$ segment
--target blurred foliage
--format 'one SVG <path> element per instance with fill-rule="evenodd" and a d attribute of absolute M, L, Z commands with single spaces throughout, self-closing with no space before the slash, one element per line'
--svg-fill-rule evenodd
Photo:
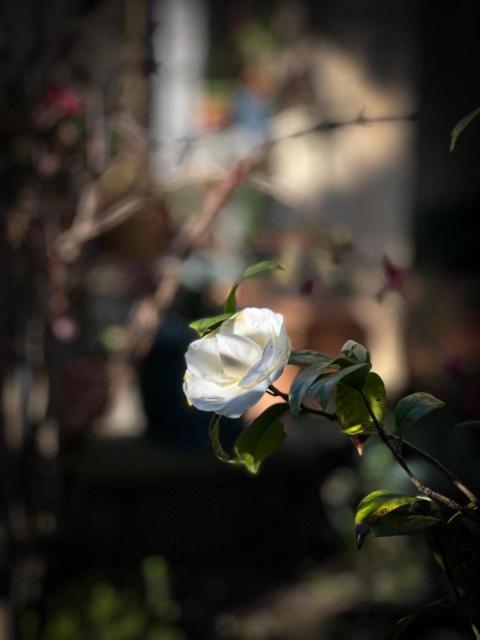
<path fill-rule="evenodd" d="M 107 578 L 86 576 L 66 585 L 63 585 L 47 600 L 44 613 L 40 608 L 31 608 L 21 615 L 19 640 L 185 640 L 185 636 L 178 626 L 180 609 L 171 592 L 169 566 L 161 556 L 151 556 L 144 559 L 136 576 L 126 584 L 120 585 L 114 583 Z"/>

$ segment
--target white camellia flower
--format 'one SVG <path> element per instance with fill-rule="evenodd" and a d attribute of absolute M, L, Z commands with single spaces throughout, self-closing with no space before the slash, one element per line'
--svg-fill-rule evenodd
<path fill-rule="evenodd" d="M 290 353 L 290 341 L 286 333 L 283 316 L 265 308 L 245 308 L 222 323 L 219 329 L 191 343 L 186 354 L 187 369 L 184 378 L 183 388 L 189 403 L 200 410 L 212 412 L 232 418 L 238 418 L 261 398 L 270 384 L 281 375 L 288 361 Z"/>

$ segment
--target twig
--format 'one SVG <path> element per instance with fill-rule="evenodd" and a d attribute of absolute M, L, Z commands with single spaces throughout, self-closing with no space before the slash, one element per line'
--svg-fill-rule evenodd
<path fill-rule="evenodd" d="M 478 518 L 470 510 L 454 500 L 434 490 L 417 478 L 411 469 L 398 448 L 393 444 L 389 436 L 382 425 L 378 420 L 373 411 L 364 393 L 360 392 L 365 405 L 380 438 L 388 448 L 398 463 L 403 469 L 412 483 L 419 492 L 445 505 L 454 510 L 462 512 L 465 516 L 470 517 L 476 520 Z"/>
<path fill-rule="evenodd" d="M 360 113 L 357 117 L 346 120 L 320 121 L 306 128 L 271 140 L 264 144 L 270 147 L 285 141 L 314 133 L 326 133 L 341 128 L 352 126 L 367 126 L 371 124 L 375 124 L 401 122 L 409 122 L 413 121 L 417 118 L 417 114 L 412 114 L 393 116 L 380 116 L 367 118 L 364 113 Z"/>
<path fill-rule="evenodd" d="M 342 121 L 320 122 L 306 129 L 289 134 L 283 137 L 270 140 L 260 145 L 245 158 L 236 163 L 213 189 L 208 192 L 200 212 L 189 220 L 180 230 L 172 242 L 164 259 L 160 280 L 154 293 L 140 302 L 134 310 L 127 331 L 128 337 L 126 351 L 128 357 L 140 357 L 146 353 L 151 346 L 154 334 L 172 303 L 179 287 L 183 262 L 195 246 L 198 240 L 207 232 L 234 192 L 245 180 L 252 170 L 270 149 L 282 141 L 302 136 L 314 132 L 330 131 L 342 127 L 386 122 L 409 121 L 415 116 L 384 116 L 373 118 L 367 118 L 361 113 L 356 119 Z M 333 414 L 304 407 L 305 411 L 333 419 Z M 85 232 L 82 237 L 86 237 Z"/>
<path fill-rule="evenodd" d="M 83 219 L 79 219 L 71 228 L 60 235 L 57 240 L 56 246 L 56 250 L 63 260 L 68 261 L 75 259 L 81 247 L 86 241 L 94 238 L 119 225 L 145 206 L 147 199 L 142 196 L 133 195 L 124 199 L 117 204 L 107 209 L 100 218 L 95 218 L 90 213 Z"/>
<path fill-rule="evenodd" d="M 469 500 L 477 505 L 479 501 L 477 497 L 455 474 L 440 461 L 430 454 L 409 442 L 402 440 L 398 436 L 390 434 L 390 439 L 394 441 L 396 447 L 401 451 L 404 449 L 424 459 L 446 476 L 458 490 L 466 496 Z"/>
<path fill-rule="evenodd" d="M 214 189 L 207 193 L 203 206 L 199 214 L 195 216 L 184 225 L 171 243 L 170 250 L 163 261 L 163 267 L 160 280 L 154 293 L 139 303 L 133 313 L 128 330 L 129 337 L 127 347 L 128 355 L 135 358 L 145 355 L 151 345 L 155 332 L 173 301 L 179 286 L 183 262 L 195 246 L 198 240 L 206 233 L 229 200 L 236 189 L 242 182 L 258 161 L 258 153 L 254 152 L 234 166 Z"/>
<path fill-rule="evenodd" d="M 367 117 L 363 111 L 358 116 L 344 120 L 320 120 L 305 128 L 268 140 L 263 143 L 258 148 L 270 148 L 282 142 L 312 134 L 313 133 L 327 133 L 342 128 L 353 126 L 368 126 L 374 124 L 383 124 L 409 122 L 415 121 L 418 117 L 415 113 L 403 115 L 391 115 L 371 117 Z M 192 146 L 201 143 L 202 139 L 210 137 L 209 133 L 204 135 L 195 135 L 185 136 L 168 141 L 168 144 L 182 144 Z M 167 143 L 156 140 L 153 146 L 157 147 Z"/>

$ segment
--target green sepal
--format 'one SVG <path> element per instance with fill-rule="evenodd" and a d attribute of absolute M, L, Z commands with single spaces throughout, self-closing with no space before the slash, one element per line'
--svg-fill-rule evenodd
<path fill-rule="evenodd" d="M 220 327 L 223 322 L 228 319 L 234 315 L 233 313 L 225 313 L 212 317 L 204 318 L 194 321 L 189 324 L 189 327 L 196 331 L 201 337 L 211 332 Z"/>

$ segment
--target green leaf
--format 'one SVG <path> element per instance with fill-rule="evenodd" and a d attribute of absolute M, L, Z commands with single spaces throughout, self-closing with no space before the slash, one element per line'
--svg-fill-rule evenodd
<path fill-rule="evenodd" d="M 239 464 L 239 461 L 229 455 L 223 448 L 220 441 L 220 423 L 221 417 L 215 414 L 213 414 L 208 430 L 209 444 L 211 449 L 214 454 L 220 461 L 231 464 Z"/>
<path fill-rule="evenodd" d="M 364 394 L 371 408 L 373 413 L 379 422 L 382 422 L 385 416 L 387 407 L 384 383 L 378 374 L 369 371 L 366 378 L 365 384 L 362 391 L 355 389 L 345 384 L 338 383 L 336 393 L 336 411 L 340 421 L 343 430 L 346 434 L 351 436 L 364 435 L 370 435 L 376 433 L 376 428 L 366 406 L 362 393 Z"/>
<path fill-rule="evenodd" d="M 355 531 L 357 546 L 360 549 L 366 536 L 370 531 L 375 537 L 385 537 L 397 535 L 406 535 L 420 531 L 440 522 L 440 513 L 436 504 L 428 498 L 421 496 L 408 496 L 395 493 L 385 490 L 377 490 L 364 497 L 358 505 L 355 517 Z"/>
<path fill-rule="evenodd" d="M 319 352 L 308 350 L 301 349 L 303 350 L 295 350 L 290 353 L 288 364 L 292 365 L 303 366 L 307 366 L 318 363 L 325 362 L 331 362 L 332 358 L 325 354 Z"/>
<path fill-rule="evenodd" d="M 478 107 L 465 116 L 456 124 L 451 133 L 450 146 L 450 151 L 453 151 L 455 147 L 459 137 L 470 123 L 480 114 L 480 107 Z"/>
<path fill-rule="evenodd" d="M 227 297 L 224 306 L 225 313 L 232 314 L 236 312 L 236 293 L 238 288 L 242 282 L 252 277 L 277 269 L 284 269 L 281 265 L 274 261 L 270 260 L 266 260 L 247 267 L 241 276 L 235 283 Z"/>
<path fill-rule="evenodd" d="M 244 429 L 237 439 L 234 445 L 234 449 L 238 459 L 252 474 L 257 474 L 263 461 L 277 449 L 286 436 L 282 423 L 278 418 L 289 409 L 288 403 L 279 403 L 270 406 L 266 410 Z"/>
<path fill-rule="evenodd" d="M 449 602 L 443 599 L 438 599 L 412 612 L 397 622 L 392 630 L 392 634 L 388 636 L 388 640 L 397 640 L 403 636 L 405 631 L 421 617 L 432 612 L 434 609 L 444 609 L 449 612 L 455 612 L 455 607 Z"/>
<path fill-rule="evenodd" d="M 201 336 L 205 335 L 213 331 L 220 326 L 223 322 L 231 317 L 234 313 L 225 313 L 213 317 L 205 318 L 194 321 L 188 325 L 194 330 Z"/>
<path fill-rule="evenodd" d="M 312 385 L 324 372 L 324 371 L 331 366 L 329 361 L 321 361 L 311 365 L 301 371 L 292 384 L 289 395 L 289 401 L 292 414 L 296 417 L 300 415 L 302 401 Z"/>
<path fill-rule="evenodd" d="M 341 353 L 345 355 L 349 359 L 355 362 L 360 363 L 365 363 L 370 362 L 369 352 L 364 346 L 358 343 L 353 340 L 349 340 L 342 346 Z"/>
<path fill-rule="evenodd" d="M 476 427 L 474 428 L 480 427 L 480 420 L 468 420 L 457 424 L 454 428 L 455 429 L 462 429 Z"/>
<path fill-rule="evenodd" d="M 334 373 L 324 375 L 313 384 L 308 392 L 310 396 L 317 400 L 322 407 L 326 408 L 331 395 L 337 384 L 341 381 L 354 388 L 361 389 L 365 382 L 367 374 L 371 367 L 371 363 L 364 363 L 347 366 Z"/>
<path fill-rule="evenodd" d="M 467 526 L 467 520 L 457 520 L 447 523 L 443 523 L 437 527 L 425 531 L 424 536 L 436 560 L 441 568 L 455 584 L 462 597 L 465 607 L 478 615 L 480 608 L 480 541 L 477 534 Z"/>
<path fill-rule="evenodd" d="M 435 410 L 443 407 L 445 403 L 428 393 L 422 392 L 418 392 L 407 396 L 401 399 L 396 406 L 394 414 L 397 429 L 400 434 L 407 428 L 428 414 Z"/>

